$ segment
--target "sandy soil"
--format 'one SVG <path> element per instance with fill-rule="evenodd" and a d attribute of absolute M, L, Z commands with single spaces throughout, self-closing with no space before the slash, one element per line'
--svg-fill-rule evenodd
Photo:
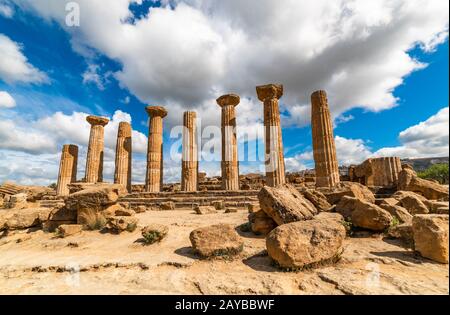
<path fill-rule="evenodd" d="M 148 212 L 138 215 L 140 227 L 150 223 L 159 223 L 169 226 L 169 236 L 160 243 L 148 246 L 140 243 L 140 228 L 134 232 L 115 235 L 84 231 L 80 234 L 63 239 L 55 238 L 53 234 L 40 231 L 14 232 L 0 238 L 0 294 L 339 294 L 449 294 L 448 265 L 443 265 L 418 257 L 411 251 L 402 247 L 400 243 L 385 239 L 381 236 L 369 236 L 346 239 L 344 254 L 340 262 L 332 266 L 325 266 L 312 270 L 293 272 L 283 272 L 274 267 L 265 250 L 265 239 L 252 234 L 239 232 L 245 240 L 244 253 L 232 260 L 199 260 L 190 250 L 189 233 L 196 228 L 218 223 L 228 223 L 237 226 L 247 221 L 247 213 L 243 211 L 232 214 L 221 213 L 201 216 L 185 211 Z"/>

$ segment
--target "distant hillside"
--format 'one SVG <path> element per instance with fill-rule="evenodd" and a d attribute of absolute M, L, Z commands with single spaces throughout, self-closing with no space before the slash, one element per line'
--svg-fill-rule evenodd
<path fill-rule="evenodd" d="M 414 169 L 416 171 L 423 171 L 435 164 L 438 164 L 449 163 L 449 157 L 436 157 L 432 158 L 428 158 L 408 159 L 403 159 L 402 162 L 403 163 L 411 165 Z"/>

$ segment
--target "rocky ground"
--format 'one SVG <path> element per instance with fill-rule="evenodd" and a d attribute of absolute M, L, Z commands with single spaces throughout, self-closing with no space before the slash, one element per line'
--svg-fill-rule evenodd
<path fill-rule="evenodd" d="M 222 211 L 215 214 L 197 215 L 192 210 L 150 211 L 136 215 L 140 227 L 153 223 L 163 224 L 169 227 L 168 236 L 159 243 L 147 246 L 142 244 L 140 228 L 131 233 L 125 232 L 119 235 L 103 234 L 97 231 L 84 231 L 79 234 L 63 238 L 57 238 L 54 233 L 45 233 L 41 229 L 3 232 L 0 238 L 0 294 L 338 294 L 449 294 L 449 272 L 448 265 L 436 263 L 416 255 L 413 251 L 402 246 L 401 241 L 386 239 L 384 235 L 365 232 L 357 233 L 344 241 L 344 251 L 339 262 L 333 265 L 325 265 L 309 270 L 286 272 L 276 268 L 267 254 L 264 236 L 256 236 L 250 232 L 243 232 L 237 227 L 248 222 L 247 211 L 226 214 Z M 227 223 L 235 226 L 245 243 L 243 252 L 233 259 L 200 260 L 192 251 L 189 235 L 193 229 L 218 223 Z"/>

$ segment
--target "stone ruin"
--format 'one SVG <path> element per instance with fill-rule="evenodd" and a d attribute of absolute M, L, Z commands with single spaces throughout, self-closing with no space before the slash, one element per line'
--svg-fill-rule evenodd
<path fill-rule="evenodd" d="M 132 165 L 132 129 L 130 123 L 120 122 L 117 139 L 114 184 L 103 183 L 104 127 L 109 122 L 106 118 L 90 116 L 86 120 L 91 126 L 86 163 L 86 175 L 81 181 L 77 181 L 78 146 L 66 144 L 62 150 L 56 190 L 29 188 L 8 184 L 0 185 L 0 206 L 10 210 L 0 213 L 0 231 L 42 226 L 49 231 L 57 229 L 64 235 L 81 231 L 81 226 L 94 224 L 118 233 L 136 228 L 138 221 L 135 214 L 151 210 L 193 209 L 200 214 L 226 210 L 228 214 L 241 209 L 249 209 L 248 229 L 256 234 L 267 235 L 267 249 L 269 254 L 282 268 L 300 268 L 323 261 L 329 261 L 338 256 L 348 226 L 379 233 L 388 231 L 390 236 L 411 243 L 422 256 L 448 264 L 448 187 L 419 178 L 411 168 L 401 164 L 399 157 L 369 159 L 360 165 L 350 166 L 345 179 L 340 172 L 334 140 L 333 125 L 325 90 L 314 92 L 311 97 L 311 122 L 315 170 L 285 174 L 285 168 L 279 106 L 279 100 L 283 94 L 283 85 L 270 84 L 256 87 L 257 96 L 264 106 L 265 149 L 267 159 L 265 175 L 255 174 L 239 175 L 235 108 L 240 102 L 239 95 L 229 94 L 217 98 L 217 103 L 221 108 L 222 152 L 221 177 L 209 178 L 199 171 L 196 120 L 196 112 L 184 112 L 183 117 L 183 145 L 181 169 L 181 184 L 163 184 L 163 121 L 168 112 L 163 106 L 147 106 L 146 110 L 150 120 L 145 184 L 131 185 Z M 191 233 L 191 239 L 194 249 L 203 255 L 223 251 L 224 241 L 229 242 L 234 254 L 240 253 L 243 243 L 233 229 L 220 225 Z M 143 235 L 166 235 L 168 230 L 163 227 L 148 227 Z M 207 243 L 202 237 L 215 239 Z"/>

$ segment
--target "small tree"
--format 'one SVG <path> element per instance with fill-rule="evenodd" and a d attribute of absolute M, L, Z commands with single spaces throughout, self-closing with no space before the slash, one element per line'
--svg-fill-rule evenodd
<path fill-rule="evenodd" d="M 48 188 L 55 189 L 57 188 L 57 184 L 55 183 L 53 183 L 49 185 Z"/>
<path fill-rule="evenodd" d="M 449 164 L 447 163 L 445 164 L 435 164 L 430 167 L 424 171 L 423 172 L 419 172 L 418 175 L 420 178 L 427 179 L 437 180 L 439 183 L 444 184 L 448 184 L 449 182 Z"/>

